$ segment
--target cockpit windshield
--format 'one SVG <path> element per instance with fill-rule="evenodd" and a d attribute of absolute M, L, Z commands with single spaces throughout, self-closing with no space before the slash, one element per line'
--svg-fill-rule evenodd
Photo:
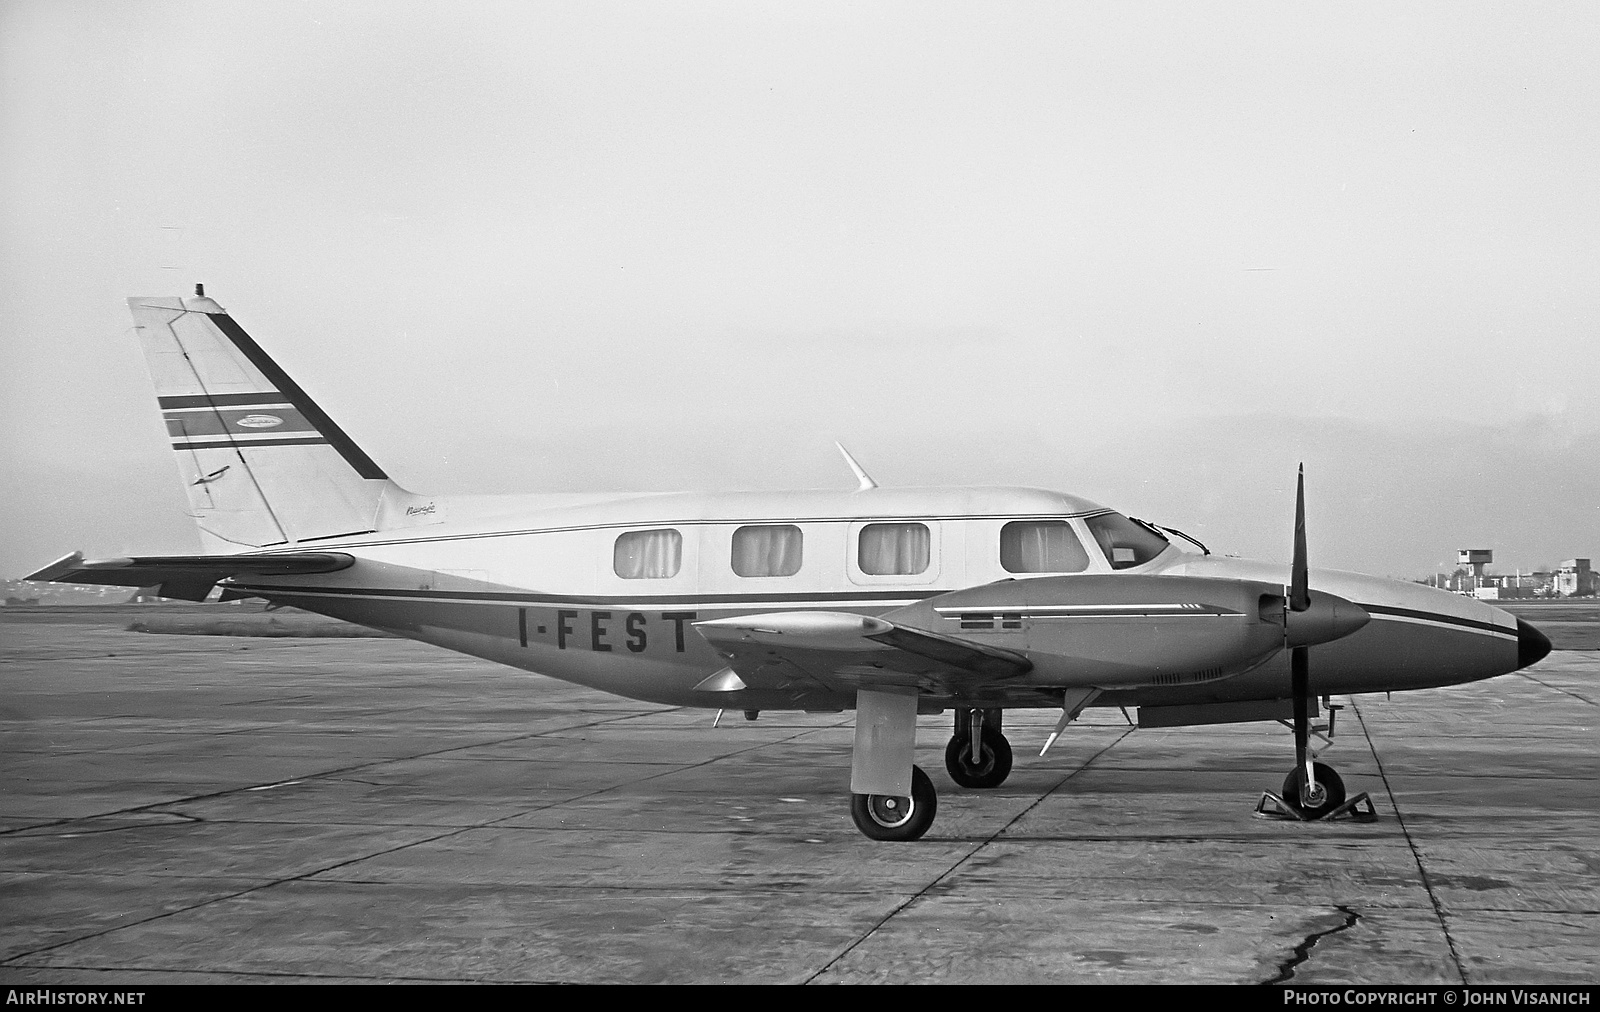
<path fill-rule="evenodd" d="M 1136 523 L 1121 514 L 1110 512 L 1084 518 L 1086 525 L 1105 555 L 1112 568 L 1117 570 L 1135 567 L 1150 561 L 1159 555 L 1171 544 L 1166 538 L 1148 527 Z"/>

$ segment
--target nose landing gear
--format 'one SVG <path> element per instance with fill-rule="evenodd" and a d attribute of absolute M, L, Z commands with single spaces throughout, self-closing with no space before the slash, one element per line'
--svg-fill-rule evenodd
<path fill-rule="evenodd" d="M 1282 786 L 1282 799 L 1310 817 L 1320 817 L 1336 809 L 1344 803 L 1347 794 L 1341 778 L 1333 768 L 1323 763 L 1313 762 L 1313 779 L 1309 790 L 1303 790 L 1304 772 L 1300 769 L 1292 770 L 1286 777 Z"/>
<path fill-rule="evenodd" d="M 1376 820 L 1376 812 L 1369 795 L 1364 792 L 1347 801 L 1346 789 L 1341 777 L 1330 765 L 1312 760 L 1313 754 L 1307 746 L 1308 733 L 1328 732 L 1327 741 L 1332 737 L 1333 713 L 1338 707 L 1329 706 L 1330 720 L 1326 727 L 1310 729 L 1303 707 L 1297 714 L 1293 727 L 1296 732 L 1297 755 L 1301 761 L 1284 778 L 1280 796 L 1264 791 L 1256 808 L 1257 816 L 1300 821 L 1323 821 L 1345 817 L 1364 822 Z"/>
<path fill-rule="evenodd" d="M 1311 695 L 1309 675 L 1309 647 L 1329 640 L 1315 625 L 1309 582 L 1305 512 L 1304 471 L 1303 464 L 1297 482 L 1295 527 L 1290 583 L 1284 590 L 1282 619 L 1285 647 L 1289 649 L 1296 765 L 1282 784 L 1282 797 L 1264 791 L 1255 812 L 1259 816 L 1315 821 L 1348 814 L 1361 821 L 1374 821 L 1376 814 L 1369 796 L 1364 793 L 1346 803 L 1344 784 L 1328 765 L 1313 762 L 1314 754 L 1309 750 Z M 1328 739 L 1332 737 L 1337 708 L 1329 707 Z"/>

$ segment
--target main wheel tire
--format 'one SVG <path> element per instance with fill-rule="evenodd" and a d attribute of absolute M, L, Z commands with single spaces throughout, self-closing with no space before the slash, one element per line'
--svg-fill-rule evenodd
<path fill-rule="evenodd" d="M 1313 773 L 1316 783 L 1323 788 L 1323 796 L 1316 805 L 1302 804 L 1300 787 L 1303 773 L 1299 768 L 1290 771 L 1283 784 L 1282 795 L 1285 801 L 1307 815 L 1320 815 L 1333 810 L 1346 801 L 1346 790 L 1341 778 L 1333 768 L 1320 762 L 1313 762 Z"/>
<path fill-rule="evenodd" d="M 857 828 L 869 838 L 881 841 L 907 842 L 919 839 L 932 826 L 937 810 L 937 795 L 930 779 L 919 767 L 912 766 L 911 798 L 884 795 L 852 794 L 851 813 Z"/>
<path fill-rule="evenodd" d="M 986 725 L 981 730 L 979 763 L 973 764 L 969 736 L 952 736 L 945 752 L 945 761 L 948 773 L 957 785 L 968 788 L 996 788 L 1005 781 L 1013 767 L 1013 755 L 1009 742 L 1001 732 Z"/>

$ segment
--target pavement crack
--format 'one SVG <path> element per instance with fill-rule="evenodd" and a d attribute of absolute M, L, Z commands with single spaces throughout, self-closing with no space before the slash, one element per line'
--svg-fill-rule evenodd
<path fill-rule="evenodd" d="M 1565 694 L 1591 706 L 1600 705 L 1595 701 L 1579 693 L 1551 684 L 1524 672 L 1516 672 L 1519 676 L 1548 689 Z"/>
<path fill-rule="evenodd" d="M 1422 885 L 1427 894 L 1440 927 L 1452 961 L 1463 985 L 1469 983 L 1455 940 L 1451 934 L 1442 904 L 1435 890 L 1419 848 L 1409 829 L 1383 762 L 1377 751 L 1370 729 L 1366 724 L 1356 697 L 1351 696 L 1350 706 L 1362 728 L 1363 733 L 1396 817 L 1397 821 L 1417 868 Z"/>
<path fill-rule="evenodd" d="M 1311 952 L 1322 939 L 1351 929 L 1361 921 L 1360 915 L 1342 904 L 1334 908 L 1344 915 L 1343 923 L 1335 927 L 1307 935 L 1293 950 L 1293 957 L 1279 964 L 1277 977 L 1261 982 L 1264 986 L 1286 984 L 1295 976 L 1295 968 L 1306 962 L 1310 957 Z"/>

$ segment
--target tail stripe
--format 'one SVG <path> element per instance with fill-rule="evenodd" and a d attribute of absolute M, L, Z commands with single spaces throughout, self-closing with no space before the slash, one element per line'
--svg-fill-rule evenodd
<path fill-rule="evenodd" d="M 363 479 L 387 479 L 386 473 L 312 401 L 310 397 L 225 313 L 206 313 L 214 323 L 280 394 L 294 404 L 301 414 L 340 454 Z M 208 399 L 202 395 L 199 401 L 206 406 L 219 405 L 218 394 Z M 255 397 L 264 395 L 236 394 L 231 397 Z"/>
<path fill-rule="evenodd" d="M 158 398 L 160 407 L 165 411 L 191 410 L 230 407 L 267 407 L 286 406 L 289 402 L 285 395 L 276 390 L 251 393 L 227 393 L 163 396 Z"/>
<path fill-rule="evenodd" d="M 314 433 L 302 438 L 254 438 L 231 435 L 226 435 L 221 438 L 186 440 L 174 440 L 172 445 L 175 450 L 221 449 L 240 449 L 265 446 L 312 445 L 326 445 L 329 441 Z"/>
<path fill-rule="evenodd" d="M 317 431 L 310 421 L 297 409 L 285 404 L 250 408 L 202 409 L 177 409 L 164 412 L 169 436 L 175 440 L 212 436 L 230 435 L 249 442 L 253 436 L 287 436 L 291 434 L 317 435 Z"/>

